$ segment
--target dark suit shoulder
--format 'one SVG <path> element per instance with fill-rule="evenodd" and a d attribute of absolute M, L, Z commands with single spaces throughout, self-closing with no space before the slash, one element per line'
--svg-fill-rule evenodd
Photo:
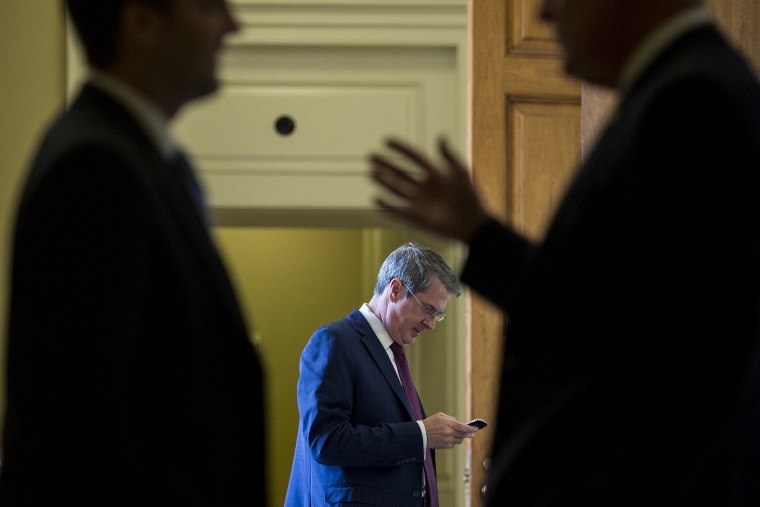
<path fill-rule="evenodd" d="M 336 343 L 350 344 L 357 343 L 362 337 L 371 332 L 371 328 L 361 313 L 357 310 L 353 310 L 350 314 L 343 318 L 320 327 L 312 335 L 310 342 L 316 341 L 323 342 L 327 341 L 331 344 Z"/>
<path fill-rule="evenodd" d="M 42 139 L 28 174 L 22 200 L 22 208 L 31 200 L 66 192 L 68 197 L 74 200 L 78 197 L 89 200 L 103 198 L 107 200 L 119 193 L 126 194 L 132 190 L 146 197 L 152 185 L 151 169 L 163 165 L 160 154 L 149 138 L 126 109 L 106 94 L 90 86 L 86 86 L 71 106 L 54 121 Z"/>
<path fill-rule="evenodd" d="M 102 152 L 111 152 L 118 155 L 121 159 L 138 164 L 147 160 L 155 161 L 160 160 L 160 154 L 132 115 L 118 102 L 104 93 L 90 86 L 85 87 L 69 108 L 54 121 L 43 138 L 35 165 L 44 167 L 53 164 L 58 157 L 64 156 L 69 152 L 84 149 L 98 149 Z"/>
<path fill-rule="evenodd" d="M 351 332 L 366 331 L 362 328 L 370 328 L 364 317 L 358 310 L 353 310 L 346 317 L 321 326 L 315 333 L 322 331 L 327 331 L 337 333 Z"/>
<path fill-rule="evenodd" d="M 629 99 L 642 101 L 642 96 L 649 96 L 661 90 L 688 89 L 699 86 L 722 94 L 721 100 L 728 100 L 731 104 L 731 97 L 735 97 L 735 102 L 749 101 L 752 108 L 758 101 L 758 85 L 756 77 L 745 61 L 716 30 L 713 26 L 708 25 L 684 35 L 659 56 L 639 79 L 628 95 Z M 699 110 L 705 105 L 705 101 L 700 101 L 700 108 L 693 108 Z"/>

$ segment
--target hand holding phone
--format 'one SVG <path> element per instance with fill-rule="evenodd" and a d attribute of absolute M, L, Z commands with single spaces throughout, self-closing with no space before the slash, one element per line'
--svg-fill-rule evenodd
<path fill-rule="evenodd" d="M 478 429 L 482 429 L 486 427 L 488 423 L 484 420 L 482 419 L 476 418 L 466 423 L 466 424 L 474 427 Z"/>

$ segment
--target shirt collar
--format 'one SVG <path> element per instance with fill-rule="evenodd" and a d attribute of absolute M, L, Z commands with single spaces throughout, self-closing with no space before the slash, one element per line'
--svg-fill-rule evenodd
<path fill-rule="evenodd" d="M 165 159 L 169 160 L 177 151 L 177 146 L 171 137 L 168 125 L 168 121 L 158 108 L 132 87 L 110 74 L 100 71 L 94 71 L 90 79 L 91 84 L 108 94 L 120 103 L 132 114 Z"/>
<path fill-rule="evenodd" d="M 700 26 L 711 23 L 711 17 L 709 12 L 705 7 L 699 6 L 684 11 L 663 22 L 650 32 L 637 46 L 623 68 L 620 79 L 619 88 L 623 95 L 631 88 L 658 56 L 662 54 L 676 39 Z"/>
<path fill-rule="evenodd" d="M 390 336 L 382 323 L 371 310 L 365 302 L 359 310 L 366 320 L 378 338 L 385 350 L 388 349 L 394 341 Z"/>

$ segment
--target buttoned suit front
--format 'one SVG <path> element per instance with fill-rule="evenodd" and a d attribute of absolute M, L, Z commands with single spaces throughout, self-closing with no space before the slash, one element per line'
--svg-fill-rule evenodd
<path fill-rule="evenodd" d="M 463 280 L 506 310 L 508 322 L 491 472 L 488 480 L 489 506 L 596 505 L 720 505 L 709 496 L 694 493 L 695 482 L 723 481 L 720 473 L 700 475 L 695 469 L 712 460 L 722 435 L 737 413 L 757 332 L 760 271 L 760 89 L 752 72 L 711 25 L 701 26 L 681 36 L 662 53 L 624 95 L 613 119 L 576 175 L 543 240 L 533 244 L 507 227 L 491 221 L 472 242 Z"/>
<path fill-rule="evenodd" d="M 7 378 L 8 396 L 0 486 L 0 498 L 4 506 L 128 506 L 152 504 L 194 506 L 244 506 L 265 505 L 262 371 L 229 280 L 208 231 L 181 178 L 166 161 L 132 114 L 110 95 L 88 84 L 47 132 L 30 171 L 19 208 L 14 244 Z"/>
<path fill-rule="evenodd" d="M 418 423 L 414 421 L 406 396 L 389 356 L 364 316 L 354 309 L 347 317 L 318 329 L 311 337 L 301 355 L 297 397 L 300 417 L 295 451 L 286 502 L 287 507 L 341 505 L 422 506 L 423 477 L 422 466 L 424 457 L 422 435 Z"/>

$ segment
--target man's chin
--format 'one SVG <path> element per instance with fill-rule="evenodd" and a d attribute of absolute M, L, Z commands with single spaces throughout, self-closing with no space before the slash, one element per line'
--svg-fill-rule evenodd
<path fill-rule="evenodd" d="M 199 88 L 199 93 L 198 98 L 204 97 L 213 94 L 219 90 L 220 86 L 219 81 L 214 78 L 206 83 L 203 87 Z"/>
<path fill-rule="evenodd" d="M 190 96 L 187 102 L 192 101 L 210 96 L 217 92 L 220 87 L 218 80 L 214 78 L 212 78 L 202 83 L 198 83 L 191 93 L 187 94 Z"/>

